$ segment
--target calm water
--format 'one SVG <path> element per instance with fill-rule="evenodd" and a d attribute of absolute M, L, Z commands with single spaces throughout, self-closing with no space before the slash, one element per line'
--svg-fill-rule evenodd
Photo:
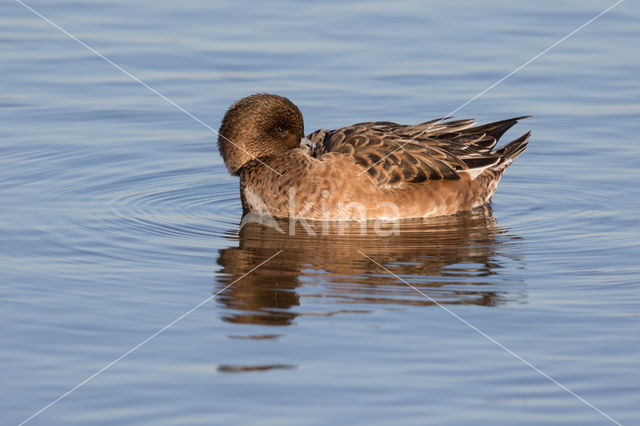
<path fill-rule="evenodd" d="M 217 152 L 215 134 L 16 2 L 0 3 L 0 392 L 0 424 L 18 424 L 208 298 L 202 306 L 34 418 L 28 424 L 145 424 L 152 425 L 225 424 L 612 424 L 611 420 L 462 322 L 460 317 L 622 424 L 640 424 L 640 154 L 639 5 L 628 0 L 454 114 L 486 121 L 532 114 L 506 135 L 508 139 L 533 130 L 531 147 L 507 172 L 490 208 L 452 217 L 403 223 L 399 235 L 381 238 L 353 227 L 313 239 L 302 232 L 291 238 L 254 223 L 239 230 L 241 210 L 236 179 L 228 176 Z M 289 96 L 304 112 L 307 131 L 378 119 L 410 123 L 447 114 L 614 3 L 609 1 L 565 2 L 338 2 L 301 6 L 295 3 L 112 1 L 30 1 L 29 5 L 215 129 L 232 101 L 261 90 Z M 250 274 L 242 276 L 278 252 L 276 256 Z M 397 278 L 362 255 L 360 251 L 381 264 Z"/>

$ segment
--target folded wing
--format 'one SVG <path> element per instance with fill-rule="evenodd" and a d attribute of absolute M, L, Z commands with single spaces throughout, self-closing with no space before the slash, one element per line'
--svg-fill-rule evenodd
<path fill-rule="evenodd" d="M 497 150 L 494 149 L 502 135 L 519 120 L 528 117 L 519 117 L 475 127 L 476 121 L 472 119 L 452 121 L 447 117 L 415 125 L 402 125 L 390 122 L 371 122 L 361 123 L 335 130 L 319 130 L 307 136 L 312 141 L 311 155 L 319 158 L 328 152 L 338 152 L 350 157 L 380 186 L 400 184 L 404 182 L 418 183 L 430 180 L 460 179 L 460 172 L 466 172 L 474 176 L 486 168 L 506 166 L 526 148 L 526 139 L 528 134 Z"/>

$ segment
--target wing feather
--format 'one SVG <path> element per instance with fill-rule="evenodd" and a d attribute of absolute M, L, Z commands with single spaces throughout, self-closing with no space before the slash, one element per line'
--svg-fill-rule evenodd
<path fill-rule="evenodd" d="M 486 169 L 498 166 L 506 154 L 513 155 L 512 151 L 503 149 L 494 150 L 501 136 L 519 120 L 527 117 L 518 117 L 474 127 L 476 123 L 475 119 L 451 120 L 449 116 L 414 125 L 402 125 L 387 121 L 358 123 L 344 128 L 332 130 L 318 130 L 307 136 L 313 143 L 309 154 L 320 159 L 325 153 L 338 152 L 352 158 L 379 186 L 400 184 L 404 182 L 419 183 L 431 180 L 455 180 L 460 178 L 459 172 L 465 171 L 474 177 Z M 518 155 L 523 151 L 526 144 L 526 138 L 518 146 Z"/>

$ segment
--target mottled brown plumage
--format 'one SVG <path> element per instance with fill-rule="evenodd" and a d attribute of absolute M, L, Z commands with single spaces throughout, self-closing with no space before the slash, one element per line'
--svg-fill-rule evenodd
<path fill-rule="evenodd" d="M 523 116 L 475 127 L 475 120 L 451 120 L 447 117 L 415 125 L 401 125 L 390 122 L 366 122 L 334 130 L 317 130 L 304 139 L 303 118 L 296 106 L 285 98 L 276 95 L 256 94 L 235 102 L 224 117 L 218 142 L 221 153 L 230 172 L 240 177 L 241 196 L 244 210 L 280 217 L 294 217 L 316 220 L 364 220 L 438 216 L 468 210 L 489 202 L 506 167 L 525 150 L 530 132 L 496 150 L 499 138 Z"/>

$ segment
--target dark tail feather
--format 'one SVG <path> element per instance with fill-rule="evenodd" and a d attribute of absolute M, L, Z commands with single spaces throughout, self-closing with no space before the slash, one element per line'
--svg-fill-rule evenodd
<path fill-rule="evenodd" d="M 497 166 L 498 169 L 503 170 L 508 166 L 520 155 L 524 152 L 528 144 L 528 140 L 532 132 L 527 132 L 527 133 L 518 138 L 495 151 L 500 157 L 500 161 Z"/>
<path fill-rule="evenodd" d="M 485 133 L 493 137 L 498 141 L 502 135 L 520 120 L 523 119 L 529 118 L 532 116 L 522 116 L 513 118 L 487 124 L 472 128 L 474 133 Z"/>

